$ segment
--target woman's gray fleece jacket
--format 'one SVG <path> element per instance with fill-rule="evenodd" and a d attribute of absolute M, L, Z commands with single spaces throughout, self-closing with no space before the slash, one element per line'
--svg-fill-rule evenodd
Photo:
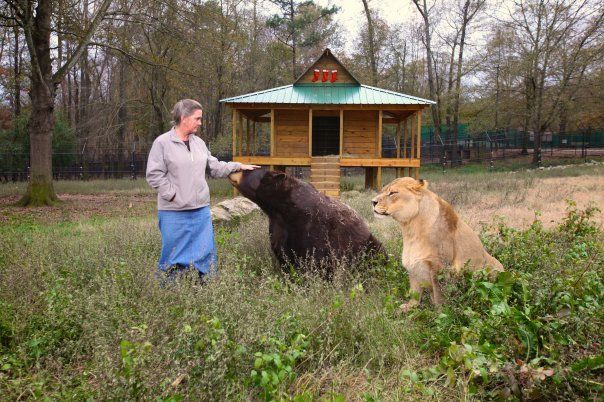
<path fill-rule="evenodd" d="M 188 210 L 208 206 L 210 202 L 210 197 L 208 185 L 205 179 L 206 166 L 212 177 L 225 177 L 234 171 L 240 170 L 242 164 L 235 162 L 223 162 L 212 156 L 205 143 L 202 139 L 194 135 L 189 136 L 190 151 L 173 129 L 157 137 L 153 143 L 147 163 L 146 180 L 154 189 L 158 190 L 158 210 Z"/>

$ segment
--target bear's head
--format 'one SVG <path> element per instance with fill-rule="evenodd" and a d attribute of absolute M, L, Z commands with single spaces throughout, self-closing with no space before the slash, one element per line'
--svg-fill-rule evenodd
<path fill-rule="evenodd" d="M 286 173 L 274 171 L 268 171 L 261 169 L 256 169 L 249 171 L 240 171 L 229 174 L 228 178 L 231 183 L 242 195 L 256 203 L 261 207 L 264 205 L 272 204 L 272 202 L 281 198 L 290 186 L 287 185 L 289 177 Z"/>

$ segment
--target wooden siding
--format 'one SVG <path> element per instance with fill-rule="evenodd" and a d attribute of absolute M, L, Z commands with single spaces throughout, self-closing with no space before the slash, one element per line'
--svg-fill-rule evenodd
<path fill-rule="evenodd" d="M 309 143 L 308 139 L 309 119 L 308 110 L 275 110 L 275 156 L 289 156 L 293 157 L 302 156 L 308 156 Z"/>
<path fill-rule="evenodd" d="M 331 84 L 331 70 L 338 70 L 336 83 L 357 83 L 354 79 L 348 72 L 332 55 L 322 57 L 314 64 L 308 70 L 296 83 L 308 83 L 320 85 L 325 84 Z M 323 83 L 322 79 L 323 69 L 329 70 L 328 82 Z M 315 68 L 320 70 L 320 76 L 318 80 L 313 83 L 312 80 Z"/>
<path fill-rule="evenodd" d="M 376 144 L 378 124 L 378 111 L 344 111 L 343 149 L 342 152 L 343 156 L 374 158 L 376 155 Z"/>

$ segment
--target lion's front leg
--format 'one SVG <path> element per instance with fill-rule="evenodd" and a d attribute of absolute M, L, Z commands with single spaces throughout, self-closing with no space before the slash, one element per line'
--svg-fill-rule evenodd
<path fill-rule="evenodd" d="M 438 275 L 440 266 L 428 260 L 423 260 L 417 262 L 407 269 L 409 274 L 411 300 L 402 304 L 400 308 L 403 312 L 407 312 L 420 305 L 423 289 L 430 289 L 432 302 L 436 306 L 441 305 L 443 301 L 442 291 L 438 282 Z"/>
<path fill-rule="evenodd" d="M 426 268 L 426 265 L 421 261 L 419 261 L 406 268 L 409 274 L 410 288 L 409 294 L 411 298 L 410 300 L 402 304 L 400 308 L 402 312 L 407 312 L 421 304 L 423 289 L 430 286 L 430 279 L 429 272 Z"/>
<path fill-rule="evenodd" d="M 416 280 L 416 279 L 410 272 L 409 276 L 410 284 L 410 289 L 409 294 L 410 292 L 411 299 L 400 306 L 400 310 L 406 313 L 410 311 L 414 308 L 420 305 L 421 301 L 422 293 L 422 287 L 420 282 Z"/>
<path fill-rule="evenodd" d="M 432 304 L 435 306 L 440 306 L 443 302 L 443 298 L 441 289 L 440 285 L 438 281 L 438 274 L 439 268 L 432 266 L 430 271 Z"/>

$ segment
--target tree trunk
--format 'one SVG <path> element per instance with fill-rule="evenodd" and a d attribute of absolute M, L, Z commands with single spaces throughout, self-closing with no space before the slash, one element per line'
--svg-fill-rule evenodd
<path fill-rule="evenodd" d="M 40 1 L 37 5 L 32 28 L 27 42 L 32 59 L 30 92 L 31 106 L 31 114 L 28 124 L 28 130 L 30 138 L 30 181 L 25 194 L 17 204 L 30 206 L 53 205 L 58 199 L 53 188 L 52 177 L 52 139 L 54 123 L 54 104 L 55 88 L 52 78 L 52 64 L 50 54 L 50 35 L 52 4 L 48 1 Z"/>
<path fill-rule="evenodd" d="M 20 71 L 21 69 L 20 56 L 19 29 L 17 26 L 13 26 L 14 42 L 13 65 L 14 78 L 13 91 L 12 101 L 13 99 L 13 114 L 15 119 L 20 115 L 21 111 L 21 101 L 20 97 L 21 89 L 21 82 Z"/>
<path fill-rule="evenodd" d="M 527 74 L 524 78 L 525 92 L 525 101 L 524 124 L 524 134 L 522 138 L 522 146 L 521 155 L 528 155 L 528 144 L 529 136 L 531 105 L 532 105 L 531 96 L 531 92 L 530 79 Z"/>
<path fill-rule="evenodd" d="M 76 119 L 77 101 L 78 95 L 77 86 L 77 82 L 75 78 L 75 74 L 72 72 L 67 73 L 67 82 L 68 104 L 68 118 L 71 127 L 76 127 Z M 73 79 L 71 78 L 73 73 Z"/>
<path fill-rule="evenodd" d="M 459 31 L 457 31 L 454 38 L 451 46 L 451 50 L 449 64 L 448 78 L 446 100 L 445 119 L 446 128 L 447 130 L 445 134 L 445 147 L 449 152 L 450 157 L 449 159 L 453 161 L 455 160 L 455 152 L 452 148 L 453 123 L 452 118 L 454 112 L 453 109 L 453 101 L 454 95 L 453 90 L 455 81 L 454 77 L 455 63 L 455 52 L 458 42 Z"/>
<path fill-rule="evenodd" d="M 91 83 L 88 71 L 88 51 L 85 49 L 80 62 L 80 75 L 80 86 L 77 119 L 77 137 L 79 138 L 86 137 L 89 129 L 88 124 L 88 106 L 90 98 L 90 91 Z"/>
<path fill-rule="evenodd" d="M 27 7 L 19 18 L 24 31 L 30 58 L 30 83 L 31 115 L 28 124 L 28 128 L 30 139 L 30 182 L 24 195 L 18 204 L 32 206 L 53 204 L 58 200 L 54 191 L 52 180 L 52 139 L 54 124 L 54 101 L 57 87 L 76 61 L 81 55 L 84 46 L 90 42 L 92 35 L 102 20 L 112 0 L 104 0 L 100 6 L 96 16 L 73 55 L 53 74 L 50 43 L 53 0 L 39 0 L 35 5 L 35 12 L 31 9 L 33 2 L 22 2 L 21 7 Z"/>
<path fill-rule="evenodd" d="M 120 148 L 124 145 L 126 136 L 128 115 L 126 106 L 127 100 L 127 85 L 128 75 L 127 56 L 121 56 L 119 63 L 119 84 L 118 91 L 119 95 L 118 100 L 119 104 L 118 113 L 118 144 Z"/>
<path fill-rule="evenodd" d="M 447 93 L 447 103 L 445 113 L 446 124 L 448 132 L 445 139 L 450 140 L 450 136 L 452 131 L 452 114 L 453 114 L 451 98 L 453 97 L 454 77 L 453 70 L 454 72 L 455 58 L 455 52 L 457 45 L 457 37 L 456 37 L 452 46 L 450 57 L 449 66 L 448 76 Z"/>
<path fill-rule="evenodd" d="M 403 55 L 401 63 L 401 69 L 402 77 L 401 81 L 400 92 L 404 92 L 406 87 L 406 68 L 407 48 L 407 44 L 406 39 L 403 43 Z"/>
<path fill-rule="evenodd" d="M 423 0 L 423 3 L 420 7 L 419 0 L 413 0 L 413 1 L 424 20 L 424 32 L 426 52 L 426 63 L 428 71 L 428 80 L 430 97 L 434 100 L 437 96 L 436 89 L 435 76 L 432 65 L 433 59 L 431 44 L 430 22 L 428 12 L 428 8 L 425 0 Z M 439 110 L 439 104 L 438 101 L 436 105 L 432 105 L 431 111 L 434 127 L 434 134 L 435 138 L 441 139 L 441 122 Z"/>
<path fill-rule="evenodd" d="M 62 19 L 65 14 L 63 1 L 59 0 L 58 5 L 59 15 L 57 23 L 58 27 L 57 38 L 58 64 L 61 65 L 63 64 L 64 56 L 64 48 L 63 32 L 62 34 L 63 28 Z M 61 102 L 61 111 L 64 116 L 69 116 L 68 107 L 69 109 L 69 98 L 67 94 L 68 88 L 67 80 L 63 79 L 60 84 Z"/>
<path fill-rule="evenodd" d="M 292 32 L 292 66 L 293 80 L 296 80 L 298 76 L 297 67 L 297 36 L 295 24 L 295 5 L 293 0 L 290 0 L 290 20 Z"/>
<path fill-rule="evenodd" d="M 485 0 L 480 0 L 473 2 L 470 0 L 466 0 L 463 7 L 462 14 L 462 23 L 459 44 L 459 48 L 455 86 L 455 91 L 453 121 L 453 142 L 452 146 L 453 162 L 457 162 L 458 156 L 459 123 L 461 88 L 461 82 L 465 41 L 468 25 L 484 5 Z"/>
<path fill-rule="evenodd" d="M 46 90 L 43 83 L 36 83 L 32 82 L 32 89 L 30 95 L 32 99 L 32 107 L 30 119 L 28 123 L 28 130 L 30 134 L 30 181 L 26 193 L 19 202 L 20 205 L 37 206 L 54 204 L 58 199 L 53 188 L 52 175 L 52 135 L 54 124 L 54 94 L 49 95 Z"/>
<path fill-rule="evenodd" d="M 372 86 L 378 86 L 377 72 L 377 68 L 375 56 L 374 41 L 374 29 L 369 8 L 368 5 L 367 0 L 362 0 L 364 7 L 367 20 L 368 28 L 368 32 L 369 52 L 370 62 L 372 77 Z"/>
<path fill-rule="evenodd" d="M 495 105 L 494 127 L 496 131 L 499 129 L 499 113 L 500 93 L 500 89 L 499 78 L 500 70 L 500 66 L 499 63 L 496 67 L 496 78 L 495 76 L 496 84 Z"/>
<path fill-rule="evenodd" d="M 453 127 L 451 148 L 452 160 L 453 163 L 459 163 L 457 152 L 458 154 L 459 120 L 459 110 L 461 86 L 462 66 L 466 32 L 466 28 L 468 21 L 464 15 L 464 19 L 461 31 L 461 35 L 459 43 L 459 49 L 457 67 L 457 71 L 455 83 L 454 97 L 453 118 Z M 466 12 L 469 5 L 469 1 L 466 1 L 466 6 L 463 10 Z"/>
<path fill-rule="evenodd" d="M 532 131 L 534 131 L 534 149 L 532 161 L 532 164 L 536 166 L 540 166 L 541 162 L 541 158 L 542 136 L 542 132 L 541 128 L 536 128 Z"/>

